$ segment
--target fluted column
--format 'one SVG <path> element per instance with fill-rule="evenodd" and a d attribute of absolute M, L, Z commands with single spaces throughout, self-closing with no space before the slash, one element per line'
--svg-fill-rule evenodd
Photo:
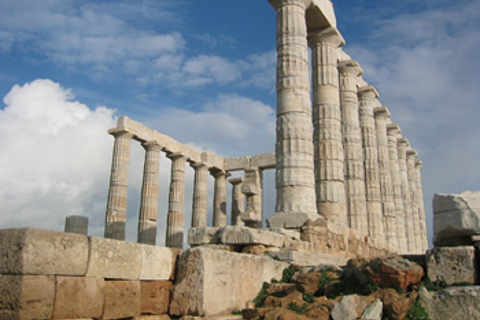
<path fill-rule="evenodd" d="M 419 212 L 420 228 L 421 232 L 420 237 L 421 237 L 422 253 L 428 250 L 428 243 L 426 225 L 425 209 L 424 205 L 423 194 L 423 190 L 421 177 L 421 173 L 422 161 L 418 160 L 415 163 L 415 167 L 417 186 L 418 202 Z"/>
<path fill-rule="evenodd" d="M 387 130 L 386 126 L 390 118 L 390 114 L 388 110 L 385 106 L 374 108 L 376 131 L 379 171 L 379 175 L 381 191 L 381 195 L 383 211 L 383 217 L 385 240 L 397 249 L 398 245 L 396 233 L 396 219 L 395 214 L 396 214 L 393 191 L 388 145 Z"/>
<path fill-rule="evenodd" d="M 405 217 L 405 213 L 402 194 L 402 186 L 401 182 L 397 146 L 397 137 L 400 133 L 400 129 L 397 124 L 389 124 L 387 127 L 390 167 L 392 180 L 393 192 L 395 206 L 396 226 L 396 234 L 399 253 L 407 253 L 408 251 L 405 224 L 406 222 Z"/>
<path fill-rule="evenodd" d="M 142 144 L 146 152 L 145 153 L 144 167 L 140 209 L 137 236 L 137 242 L 140 243 L 155 245 L 156 241 L 157 222 L 158 210 L 160 167 L 160 155 L 161 147 L 157 142 L 151 141 Z"/>
<path fill-rule="evenodd" d="M 343 138 L 345 157 L 345 176 L 347 207 L 347 213 L 350 227 L 363 233 L 368 234 L 367 211 L 366 205 L 365 182 L 364 160 L 361 131 L 359 117 L 359 109 L 357 91 L 356 78 L 362 74 L 362 70 L 356 61 L 352 60 L 339 62 L 340 82 L 340 96 L 343 126 Z"/>
<path fill-rule="evenodd" d="M 318 217 L 316 206 L 313 154 L 313 145 L 309 72 L 306 17 L 306 9 L 311 4 L 311 0 L 270 0 L 271 3 L 276 10 L 277 16 L 277 113 L 276 136 L 276 189 L 277 193 L 275 215 L 269 219 L 269 225 L 273 227 L 281 227 L 298 228 L 309 218 L 314 220 Z"/>
<path fill-rule="evenodd" d="M 374 115 L 373 111 L 375 100 L 379 95 L 373 86 L 360 87 L 358 91 L 359 97 L 360 113 L 360 123 L 362 131 L 364 154 L 365 178 L 369 234 L 372 238 L 384 240 L 384 236 L 380 187 L 378 161 L 377 142 Z"/>
<path fill-rule="evenodd" d="M 208 190 L 208 168 L 206 164 L 202 163 L 193 163 L 191 166 L 195 169 L 194 185 L 192 207 L 192 221 L 191 223 L 192 227 L 203 227 L 207 226 Z"/>
<path fill-rule="evenodd" d="M 315 177 L 317 204 L 318 213 L 336 225 L 349 226 L 346 211 L 346 203 L 344 177 L 344 155 L 342 131 L 342 118 L 340 105 L 339 84 L 339 77 L 337 65 L 337 49 L 345 44 L 344 39 L 335 28 L 329 28 L 319 31 L 310 32 L 308 38 L 312 53 L 313 112 Z"/>
<path fill-rule="evenodd" d="M 227 207 L 226 198 L 226 181 L 228 174 L 224 171 L 219 170 L 215 170 L 211 172 L 215 179 L 214 188 L 214 195 L 213 218 L 213 226 L 216 227 L 226 226 L 227 218 L 227 214 L 226 205 Z"/>
<path fill-rule="evenodd" d="M 404 208 L 405 223 L 407 243 L 407 249 L 408 253 L 415 253 L 415 238 L 413 230 L 413 221 L 411 199 L 409 180 L 408 181 L 407 162 L 406 151 L 409 146 L 408 140 L 404 138 L 398 138 L 397 141 L 398 159 L 399 163 L 400 175 L 402 189 L 402 193 Z"/>
<path fill-rule="evenodd" d="M 408 148 L 406 153 L 407 159 L 407 169 L 410 191 L 413 229 L 415 245 L 415 253 L 422 253 L 421 232 L 419 213 L 418 200 L 417 185 L 416 176 L 415 163 L 417 155 L 416 151 Z"/>
<path fill-rule="evenodd" d="M 231 217 L 231 226 L 243 226 L 244 224 L 242 220 L 241 221 L 241 216 L 244 211 L 245 203 L 245 196 L 242 192 L 242 186 L 245 180 L 241 178 L 233 178 L 228 180 L 232 185 L 233 188 L 232 193 Z"/>
<path fill-rule="evenodd" d="M 186 157 L 178 153 L 173 153 L 166 156 L 172 160 L 171 171 L 171 179 L 169 197 L 169 208 L 167 220 L 166 241 L 166 246 L 174 248 L 183 248 L 184 222 L 184 204 L 185 182 L 185 169 Z"/>
<path fill-rule="evenodd" d="M 247 201 L 245 213 L 242 216 L 242 220 L 246 226 L 256 228 L 262 227 L 263 215 L 263 190 L 262 173 L 261 169 L 257 168 L 253 168 L 245 170 L 245 181 L 242 187 L 242 191 L 246 196 Z"/>
<path fill-rule="evenodd" d="M 114 148 L 113 152 L 111 173 L 105 221 L 105 227 L 104 234 L 105 238 L 111 238 L 121 240 L 125 240 L 125 228 L 127 212 L 128 177 L 130 154 L 130 142 L 133 134 L 123 130 L 113 129 L 108 132 L 115 137 Z"/>

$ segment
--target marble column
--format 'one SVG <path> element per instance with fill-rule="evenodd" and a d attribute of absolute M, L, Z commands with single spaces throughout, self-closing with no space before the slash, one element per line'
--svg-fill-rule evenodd
<path fill-rule="evenodd" d="M 184 204 L 185 182 L 185 171 L 186 157 L 179 153 L 173 153 L 166 156 L 172 160 L 171 171 L 171 179 L 169 197 L 169 209 L 167 219 L 166 242 L 166 247 L 179 248 L 183 248 L 184 224 Z"/>
<path fill-rule="evenodd" d="M 397 137 L 400 133 L 400 127 L 396 124 L 387 124 L 388 143 L 390 166 L 393 190 L 394 201 L 395 205 L 396 227 L 396 234 L 398 246 L 398 251 L 403 254 L 408 252 L 405 224 L 406 222 L 405 217 L 405 213 L 402 194 L 402 185 L 400 177 L 400 172 L 397 147 Z"/>
<path fill-rule="evenodd" d="M 245 205 L 245 196 L 242 192 L 242 186 L 245 180 L 241 178 L 232 178 L 228 180 L 232 185 L 232 193 L 231 216 L 231 226 L 243 226 L 244 224 L 241 218 L 244 211 Z"/>
<path fill-rule="evenodd" d="M 194 185 L 192 207 L 192 227 L 207 227 L 207 219 L 208 197 L 208 168 L 206 164 L 202 163 L 194 163 L 190 165 L 195 169 Z"/>
<path fill-rule="evenodd" d="M 397 146 L 400 175 L 402 190 L 402 195 L 404 207 L 405 224 L 407 244 L 407 253 L 415 253 L 415 239 L 413 229 L 413 221 L 411 199 L 409 180 L 408 181 L 407 162 L 406 151 L 409 146 L 408 140 L 404 138 L 399 137 L 397 140 Z"/>
<path fill-rule="evenodd" d="M 245 181 L 242 187 L 242 193 L 245 194 L 247 201 L 246 206 L 246 210 L 242 216 L 242 220 L 246 226 L 254 228 L 261 228 L 263 219 L 263 198 L 262 173 L 261 169 L 257 168 L 250 169 L 245 169 Z"/>
<path fill-rule="evenodd" d="M 415 163 L 415 167 L 417 187 L 418 200 L 419 214 L 420 225 L 421 235 L 420 233 L 421 240 L 422 254 L 428 249 L 428 243 L 426 225 L 426 220 L 424 203 L 423 196 L 423 190 L 421 177 L 421 173 L 422 161 L 418 160 Z"/>
<path fill-rule="evenodd" d="M 313 144 L 309 72 L 306 17 L 306 10 L 311 4 L 312 0 L 270 0 L 271 3 L 276 10 L 277 18 L 277 71 L 276 75 L 277 101 L 276 148 L 276 188 L 277 192 L 275 214 L 268 221 L 270 227 L 277 227 L 298 228 L 309 218 L 314 220 L 318 217 L 316 205 L 313 152 Z"/>
<path fill-rule="evenodd" d="M 214 188 L 214 194 L 213 217 L 213 226 L 218 227 L 227 226 L 227 212 L 226 207 L 227 209 L 226 196 L 226 180 L 228 175 L 225 171 L 217 170 L 211 171 L 211 172 L 215 179 Z"/>
<path fill-rule="evenodd" d="M 382 106 L 374 109 L 375 120 L 377 141 L 378 162 L 379 168 L 379 174 L 383 212 L 384 233 L 386 241 L 396 248 L 398 248 L 398 245 L 396 231 L 396 210 L 394 200 L 393 187 L 391 173 L 387 132 L 387 124 L 390 120 L 390 113 L 386 107 Z"/>
<path fill-rule="evenodd" d="M 309 45 L 312 50 L 312 69 L 313 103 L 314 149 L 316 196 L 318 213 L 332 223 L 342 226 L 349 226 L 346 210 L 346 203 L 344 177 L 344 154 L 342 130 L 342 119 L 339 90 L 339 76 L 337 62 L 337 49 L 345 44 L 344 39 L 336 29 L 332 28 L 311 32 L 308 37 Z"/>
<path fill-rule="evenodd" d="M 421 232 L 419 214 L 417 184 L 416 176 L 415 163 L 417 155 L 416 151 L 411 149 L 407 149 L 406 155 L 407 159 L 407 169 L 411 202 L 412 216 L 413 231 L 415 244 L 415 253 L 422 253 Z"/>
<path fill-rule="evenodd" d="M 347 207 L 347 213 L 350 228 L 368 234 L 367 211 L 366 205 L 365 182 L 364 160 L 361 131 L 360 126 L 356 78 L 362 74 L 362 70 L 357 62 L 353 60 L 341 61 L 338 66 L 340 74 L 340 96 L 343 126 L 343 138 L 345 157 L 345 176 Z"/>
<path fill-rule="evenodd" d="M 366 86 L 358 89 L 359 101 L 360 108 L 359 110 L 363 141 L 366 191 L 368 222 L 369 235 L 373 238 L 383 240 L 384 238 L 383 218 L 380 187 L 378 161 L 377 141 L 374 117 L 374 106 L 376 98 L 378 98 L 378 94 L 373 86 Z"/>
<path fill-rule="evenodd" d="M 155 245 L 156 241 L 157 222 L 158 212 L 159 187 L 160 171 L 160 155 L 161 147 L 157 142 L 151 141 L 142 144 L 145 150 L 145 154 L 143 178 L 140 209 L 137 236 L 137 242 L 140 243 Z"/>
<path fill-rule="evenodd" d="M 133 136 L 133 134 L 124 130 L 118 129 L 113 129 L 108 132 L 115 137 L 111 171 L 110 184 L 107 203 L 104 234 L 105 238 L 109 238 L 121 240 L 125 240 L 125 228 L 127 213 L 127 205 L 128 183 L 130 152 L 130 142 Z"/>

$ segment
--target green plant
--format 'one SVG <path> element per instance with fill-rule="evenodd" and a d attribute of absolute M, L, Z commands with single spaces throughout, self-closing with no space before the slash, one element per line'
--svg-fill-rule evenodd
<path fill-rule="evenodd" d="M 253 301 L 254 302 L 256 307 L 261 307 L 269 295 L 269 294 L 267 291 L 270 286 L 270 284 L 266 282 L 264 282 L 262 288 L 260 292 L 257 296 Z"/>
<path fill-rule="evenodd" d="M 282 278 L 281 282 L 288 283 L 290 283 L 293 276 L 297 271 L 295 267 L 291 265 L 290 266 L 283 270 L 282 277 Z"/>
<path fill-rule="evenodd" d="M 303 293 L 302 296 L 303 300 L 308 303 L 313 303 L 314 301 L 314 295 L 311 293 Z"/>
<path fill-rule="evenodd" d="M 298 314 L 303 314 L 307 312 L 307 304 L 305 303 L 303 303 L 301 307 L 299 306 L 294 302 L 293 302 L 288 305 L 288 309 L 289 309 L 297 313 Z"/>
<path fill-rule="evenodd" d="M 428 313 L 423 307 L 417 299 L 409 310 L 406 317 L 405 316 L 404 320 L 431 320 Z"/>
<path fill-rule="evenodd" d="M 447 287 L 447 284 L 443 281 L 438 281 L 432 282 L 427 276 L 424 282 L 423 280 L 423 284 L 428 291 L 438 291 L 443 289 Z"/>
<path fill-rule="evenodd" d="M 243 314 L 241 310 L 236 309 L 232 311 L 231 314 L 234 315 L 242 315 Z"/>

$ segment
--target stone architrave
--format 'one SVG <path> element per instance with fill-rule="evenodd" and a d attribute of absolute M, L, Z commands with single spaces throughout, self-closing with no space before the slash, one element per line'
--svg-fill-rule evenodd
<path fill-rule="evenodd" d="M 425 207 L 423 197 L 423 190 L 422 186 L 421 173 L 422 161 L 416 159 L 415 164 L 416 180 L 417 184 L 418 202 L 419 213 L 420 231 L 420 239 L 422 247 L 422 252 L 428 250 L 428 245 L 426 225 Z"/>
<path fill-rule="evenodd" d="M 242 187 L 242 193 L 246 195 L 247 202 L 246 205 L 246 209 L 241 219 L 245 224 L 246 226 L 251 227 L 258 228 L 262 226 L 263 214 L 262 205 L 263 207 L 262 198 L 263 189 L 262 182 L 262 171 L 258 168 L 254 168 L 250 169 L 245 169 L 245 182 Z"/>
<path fill-rule="evenodd" d="M 390 118 L 390 114 L 388 110 L 385 106 L 374 108 L 376 130 L 379 172 L 383 210 L 383 215 L 385 239 L 397 249 L 398 245 L 396 233 L 396 210 L 395 206 L 391 173 L 388 143 L 387 130 L 386 126 Z"/>
<path fill-rule="evenodd" d="M 410 187 L 408 177 L 407 166 L 407 162 L 406 151 L 409 146 L 409 143 L 407 139 L 399 137 L 397 137 L 397 144 L 398 158 L 402 191 L 402 195 L 404 207 L 405 224 L 407 244 L 407 253 L 414 253 L 416 252 L 414 236 L 413 229 L 413 221 L 411 201 Z"/>
<path fill-rule="evenodd" d="M 231 226 L 243 226 L 243 221 L 241 220 L 241 216 L 244 210 L 245 203 L 244 199 L 245 197 L 242 191 L 242 187 L 245 179 L 239 178 L 234 178 L 227 180 L 232 184 L 233 188 L 232 193 L 231 219 Z"/>
<path fill-rule="evenodd" d="M 193 167 L 195 171 L 192 210 L 192 227 L 203 227 L 207 226 L 207 211 L 208 205 L 207 201 L 208 197 L 208 168 L 206 164 L 202 163 L 194 163 L 190 165 Z"/>
<path fill-rule="evenodd" d="M 314 141 L 315 181 L 318 213 L 334 224 L 342 226 L 348 226 L 348 220 L 346 210 L 346 203 L 344 177 L 344 154 L 342 128 L 342 120 L 339 90 L 339 77 L 337 65 L 337 49 L 345 44 L 343 37 L 336 29 L 330 27 L 323 30 L 310 32 L 308 37 L 309 45 L 312 50 L 313 113 Z"/>
<path fill-rule="evenodd" d="M 415 163 L 417 155 L 416 151 L 408 148 L 406 153 L 407 159 L 407 167 L 408 179 L 410 188 L 412 215 L 412 222 L 413 232 L 415 244 L 415 253 L 423 253 L 423 246 L 421 242 L 421 229 L 419 215 L 418 197 L 416 176 Z"/>
<path fill-rule="evenodd" d="M 160 156 L 161 146 L 156 142 L 152 141 L 141 144 L 145 150 L 145 156 L 141 200 L 138 228 L 137 237 L 137 242 L 140 243 L 155 245 L 156 241 L 157 222 L 158 210 L 160 167 Z"/>
<path fill-rule="evenodd" d="M 276 188 L 277 192 L 275 214 L 268 221 L 270 227 L 281 227 L 298 228 L 309 218 L 314 220 L 318 217 L 316 203 L 313 152 L 313 144 L 310 90 L 306 17 L 306 10 L 311 4 L 312 0 L 271 0 L 270 2 L 276 11 L 277 21 L 277 71 L 276 75 L 277 103 L 276 152 Z"/>
<path fill-rule="evenodd" d="M 343 128 L 343 135 L 345 158 L 345 175 L 347 206 L 347 212 L 349 220 L 349 225 L 351 228 L 367 234 L 368 230 L 365 185 L 364 159 L 358 107 L 358 101 L 356 79 L 362 74 L 362 70 L 356 61 L 352 60 L 340 62 L 338 66 L 340 74 L 340 93 Z"/>
<path fill-rule="evenodd" d="M 400 172 L 397 145 L 397 136 L 400 132 L 400 129 L 398 125 L 393 123 L 388 125 L 387 126 L 388 143 L 390 164 L 394 201 L 395 205 L 396 227 L 396 234 L 399 253 L 408 253 L 405 223 L 406 223 L 405 216 L 405 212 L 402 194 L 402 185 L 400 177 Z"/>
<path fill-rule="evenodd" d="M 107 204 L 104 235 L 107 238 L 111 238 L 121 240 L 125 240 L 125 227 L 127 211 L 128 177 L 130 154 L 130 142 L 133 136 L 133 134 L 124 130 L 118 129 L 108 130 L 115 138 L 112 160 L 110 183 Z"/>
<path fill-rule="evenodd" d="M 219 170 L 213 170 L 211 172 L 215 179 L 214 188 L 214 195 L 213 218 L 213 226 L 216 227 L 226 226 L 227 222 L 227 212 L 226 207 L 227 209 L 226 188 L 226 180 L 228 175 L 225 171 Z"/>
<path fill-rule="evenodd" d="M 364 151 L 365 179 L 368 219 L 369 235 L 375 239 L 384 239 L 383 217 L 382 208 L 380 186 L 378 160 L 377 142 L 374 115 L 374 107 L 375 99 L 378 98 L 378 93 L 372 85 L 358 88 L 360 110 L 359 110 L 363 141 Z"/>
<path fill-rule="evenodd" d="M 184 222 L 184 204 L 185 182 L 185 169 L 186 157 L 178 153 L 174 153 L 167 156 L 172 160 L 171 173 L 171 178 L 169 198 L 169 210 L 167 219 L 166 242 L 166 247 L 179 248 L 183 248 Z"/>

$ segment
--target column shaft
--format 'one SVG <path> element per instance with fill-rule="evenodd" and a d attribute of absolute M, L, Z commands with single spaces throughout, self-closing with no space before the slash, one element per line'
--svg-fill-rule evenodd
<path fill-rule="evenodd" d="M 395 206 L 396 226 L 396 234 L 399 253 L 407 253 L 408 251 L 405 223 L 406 221 L 402 193 L 402 185 L 400 177 L 400 172 L 397 147 L 397 136 L 400 130 L 397 124 L 389 124 L 387 127 L 389 153 L 393 192 Z"/>
<path fill-rule="evenodd" d="M 134 134 L 121 130 L 114 129 L 109 131 L 115 138 L 112 160 L 111 176 L 107 204 L 104 234 L 105 238 L 111 238 L 121 240 L 125 240 L 125 228 L 127 213 L 128 176 L 130 155 L 130 141 Z"/>
<path fill-rule="evenodd" d="M 407 249 L 408 253 L 415 253 L 415 239 L 413 229 L 413 221 L 411 200 L 410 187 L 408 178 L 407 165 L 406 150 L 409 145 L 408 141 L 404 138 L 397 138 L 398 157 L 402 190 L 402 194 L 404 207 L 405 224 L 407 243 Z"/>
<path fill-rule="evenodd" d="M 191 165 L 195 171 L 194 185 L 192 207 L 192 227 L 207 227 L 207 211 L 208 205 L 207 201 L 208 197 L 208 168 L 205 164 L 201 163 L 195 163 Z"/>
<path fill-rule="evenodd" d="M 368 86 L 359 88 L 360 120 L 363 140 L 364 154 L 365 178 L 369 235 L 375 239 L 384 239 L 381 199 L 379 175 L 378 162 L 377 142 L 373 108 L 378 94 L 372 86 Z"/>
<path fill-rule="evenodd" d="M 415 253 L 422 253 L 421 233 L 421 229 L 419 215 L 418 196 L 417 189 L 417 185 L 415 165 L 415 160 L 417 153 L 411 149 L 407 149 L 407 168 L 408 178 L 410 190 L 411 203 L 413 228 L 414 242 Z"/>
<path fill-rule="evenodd" d="M 336 49 L 343 45 L 344 41 L 340 34 L 333 27 L 320 31 L 309 33 L 309 43 L 312 50 L 313 113 L 315 177 L 317 204 L 318 213 L 337 225 L 348 226 L 348 221 L 346 211 L 346 204 L 344 178 L 344 156 L 339 89 L 339 84 Z"/>
<path fill-rule="evenodd" d="M 359 105 L 357 93 L 356 77 L 362 75 L 362 70 L 356 61 L 350 60 L 339 63 L 340 79 L 340 94 L 343 128 L 343 138 L 345 157 L 345 176 L 347 207 L 347 214 L 350 227 L 363 233 L 368 234 L 368 230 L 365 185 L 364 156 L 363 153 L 362 140 L 359 117 Z"/>
<path fill-rule="evenodd" d="M 172 154 L 167 156 L 172 160 L 171 173 L 171 180 L 169 198 L 169 210 L 167 219 L 166 242 L 166 247 L 183 248 L 184 222 L 184 203 L 185 181 L 185 165 L 186 159 L 183 155 L 177 154 Z"/>
<path fill-rule="evenodd" d="M 262 171 L 258 168 L 254 168 L 245 170 L 245 182 L 242 187 L 242 193 L 246 195 L 247 202 L 246 207 L 245 213 L 243 214 L 242 219 L 246 226 L 256 228 L 261 228 L 263 219 L 263 196 L 262 175 Z"/>
<path fill-rule="evenodd" d="M 241 219 L 244 211 L 245 205 L 245 197 L 242 191 L 242 187 L 245 179 L 239 178 L 234 178 L 229 180 L 233 187 L 232 194 L 231 217 L 231 226 L 243 226 L 244 224 Z"/>
<path fill-rule="evenodd" d="M 140 243 L 155 245 L 156 241 L 157 220 L 158 212 L 159 186 L 160 170 L 159 172 L 160 162 L 160 154 L 161 146 L 155 142 L 147 142 L 142 144 L 146 152 L 145 154 L 143 178 L 140 209 L 137 236 L 137 242 Z"/>
<path fill-rule="evenodd" d="M 426 225 L 425 209 L 424 205 L 423 196 L 423 192 L 421 176 L 421 171 L 422 161 L 418 160 L 415 163 L 415 168 L 417 185 L 418 203 L 419 210 L 420 230 L 421 231 L 420 238 L 421 236 L 422 254 L 428 249 L 428 243 Z"/>
<path fill-rule="evenodd" d="M 214 190 L 214 196 L 213 219 L 213 226 L 216 227 L 226 226 L 227 222 L 227 213 L 226 206 L 227 208 L 226 197 L 226 185 L 227 173 L 223 171 L 216 171 L 212 173 L 215 179 Z"/>
<path fill-rule="evenodd" d="M 390 118 L 390 113 L 386 107 L 378 107 L 374 109 L 376 129 L 378 156 L 380 185 L 383 210 L 383 218 L 385 239 L 393 246 L 398 249 L 398 246 L 396 230 L 396 211 L 395 206 L 391 173 L 388 143 L 387 130 L 386 126 Z"/>
<path fill-rule="evenodd" d="M 269 226 L 298 228 L 309 218 L 315 219 L 317 215 L 315 191 L 311 110 L 310 88 L 306 18 L 306 8 L 311 4 L 311 0 L 272 0 L 271 2 L 277 12 L 277 114 L 276 137 L 276 187 L 277 193 L 275 215 L 269 219 Z"/>

